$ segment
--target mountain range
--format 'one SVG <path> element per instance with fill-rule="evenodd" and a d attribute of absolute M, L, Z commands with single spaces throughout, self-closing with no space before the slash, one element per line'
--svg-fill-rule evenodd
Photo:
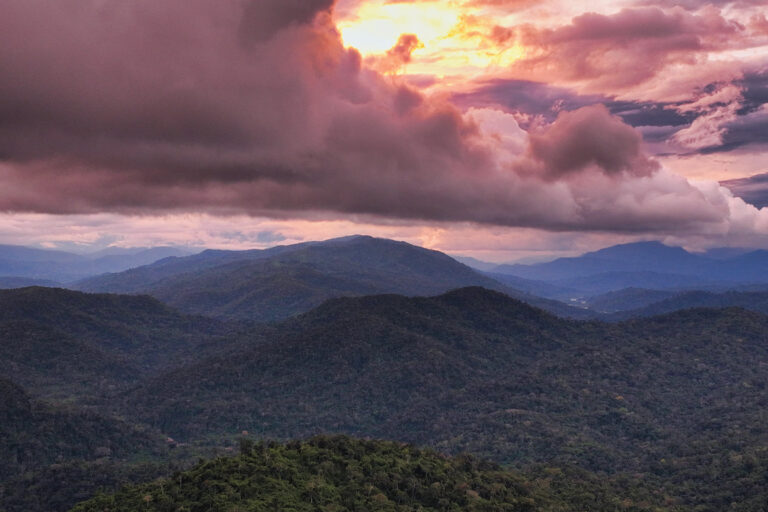
<path fill-rule="evenodd" d="M 640 242 L 613 246 L 576 257 L 562 258 L 549 262 L 530 265 L 506 264 L 494 267 L 490 272 L 504 274 L 594 293 L 602 293 L 628 287 L 660 288 L 671 289 L 695 286 L 729 285 L 751 283 L 768 283 L 768 251 L 756 250 L 746 252 L 742 250 L 713 250 L 706 253 L 691 253 L 679 247 L 671 247 L 658 242 Z"/>
<path fill-rule="evenodd" d="M 2 344 L 3 414 L 29 422 L 27 430 L 8 420 L 0 445 L 14 454 L 1 460 L 5 475 L 0 500 L 9 511 L 64 510 L 102 485 L 112 489 L 126 482 L 151 480 L 169 471 L 168 456 L 187 460 L 228 447 L 246 430 L 251 437 L 284 439 L 336 432 L 362 437 L 386 438 L 432 447 L 444 453 L 468 452 L 532 474 L 539 465 L 562 472 L 574 466 L 591 473 L 628 500 L 636 483 L 650 492 L 645 510 L 674 505 L 676 511 L 714 511 L 740 497 L 750 506 L 767 497 L 758 480 L 768 466 L 764 445 L 768 352 L 768 316 L 740 309 L 694 309 L 618 323 L 564 320 L 496 291 L 471 286 L 432 297 L 385 295 L 334 298 L 305 313 L 270 326 L 186 316 L 146 296 L 91 295 L 73 291 L 32 288 L 2 292 Z M 58 438 L 71 440 L 34 464 L 23 461 Z M 90 445 L 69 435 L 82 424 Z M 20 345 L 28 346 L 27 353 L 13 351 Z"/>
<path fill-rule="evenodd" d="M 200 458 L 230 453 L 241 436 L 284 440 L 328 433 L 398 440 L 449 454 L 469 453 L 521 471 L 520 477 L 536 487 L 558 470 L 572 504 L 574 487 L 585 486 L 610 497 L 591 508 L 631 500 L 636 510 L 717 511 L 738 501 L 746 512 L 768 497 L 759 483 L 768 466 L 763 430 L 768 384 L 768 287 L 756 278 L 766 256 L 762 251 L 720 250 L 697 254 L 655 243 L 630 244 L 542 264 L 475 270 L 444 254 L 396 241 L 357 236 L 248 251 L 212 251 L 170 257 L 120 272 L 89 277 L 71 285 L 89 292 L 45 286 L 0 290 L 0 497 L 6 512 L 63 511 L 97 491 L 166 476 Z M 45 263 L 48 256 L 16 248 L 7 254 Z M 7 284 L 39 283 L 33 278 L 7 277 Z M 722 274 L 738 266 L 741 278 L 723 279 Z M 540 296 L 559 297 L 578 307 Z M 223 472 L 223 483 L 238 478 Z"/>
<path fill-rule="evenodd" d="M 391 293 L 413 296 L 428 296 L 467 286 L 478 286 L 499 291 L 562 317 L 583 319 L 602 318 L 609 320 L 648 315 L 642 308 L 684 292 L 696 291 L 720 293 L 718 306 L 745 305 L 745 301 L 725 292 L 758 292 L 768 288 L 768 252 L 723 248 L 698 254 L 652 241 L 614 246 L 580 256 L 531 265 L 500 265 L 485 271 L 469 267 L 442 253 L 395 241 L 362 236 L 352 236 L 320 242 L 310 242 L 262 250 L 234 251 L 209 250 L 192 256 L 167 258 L 152 264 L 118 273 L 97 276 L 77 282 L 73 287 L 82 291 L 120 293 L 146 293 L 187 313 L 260 322 L 274 322 L 308 311 L 330 298 Z M 668 312 L 677 303 L 682 308 L 709 304 L 668 301 L 655 312 Z M 489 268 L 477 260 L 464 260 L 469 263 Z M 609 315 L 622 312 L 620 317 Z"/>
<path fill-rule="evenodd" d="M 620 324 L 583 323 L 560 319 L 497 292 L 469 287 L 434 298 L 410 298 L 392 295 L 336 299 L 277 328 L 268 340 L 243 350 L 202 361 L 150 379 L 125 396 L 125 405 L 145 422 L 178 439 L 193 439 L 212 431 L 233 433 L 245 430 L 264 437 L 303 437 L 321 432 L 337 432 L 430 444 L 450 452 L 467 451 L 506 463 L 551 460 L 575 462 L 594 470 L 614 471 L 645 468 L 676 443 L 687 442 L 692 446 L 723 442 L 735 425 L 717 424 L 716 417 L 738 418 L 740 440 L 759 438 L 764 386 L 768 384 L 760 362 L 768 363 L 768 317 L 737 309 L 693 310 Z M 588 453 L 594 444 L 604 447 L 599 458 L 590 462 Z"/>
<path fill-rule="evenodd" d="M 187 313 L 204 314 L 220 318 L 270 322 L 281 320 L 310 310 L 330 298 L 392 293 L 413 296 L 428 296 L 467 286 L 480 286 L 499 291 L 568 318 L 591 316 L 582 309 L 523 292 L 480 273 L 442 253 L 400 242 L 363 236 L 352 236 L 338 239 L 276 247 L 265 250 L 235 251 L 205 251 L 196 255 L 180 258 L 167 258 L 150 265 L 114 274 L 109 274 L 86 279 L 74 285 L 76 289 L 92 292 L 148 294 Z"/>
<path fill-rule="evenodd" d="M 471 258 L 453 257 L 404 243 L 358 235 L 321 242 L 308 242 L 259 250 L 232 251 L 208 250 L 192 255 L 175 248 L 129 249 L 112 248 L 85 256 L 71 253 L 12 246 L 0 246 L 0 288 L 19 288 L 27 286 L 63 286 L 89 292 L 148 294 L 187 313 L 257 322 L 275 322 L 310 310 L 329 298 L 389 293 L 426 297 L 464 286 L 480 286 L 502 292 L 565 318 L 603 318 L 609 320 L 651 314 L 640 309 L 684 292 L 756 292 L 768 289 L 768 251 L 718 247 L 699 254 L 653 241 L 619 245 L 573 257 L 529 265 L 496 265 Z M 721 295 L 719 305 L 744 305 L 733 295 Z M 654 311 L 668 311 L 678 302 L 683 308 L 688 301 L 668 302 Z"/>

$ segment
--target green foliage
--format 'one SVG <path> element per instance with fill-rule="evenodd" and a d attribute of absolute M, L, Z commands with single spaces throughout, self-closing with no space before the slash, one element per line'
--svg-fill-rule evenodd
<path fill-rule="evenodd" d="M 10 478 L 54 464 L 70 460 L 120 459 L 143 451 L 163 454 L 164 441 L 156 434 L 145 432 L 120 421 L 106 418 L 90 412 L 62 407 L 55 407 L 31 400 L 22 389 L 9 381 L 0 379 L 0 482 Z"/>
<path fill-rule="evenodd" d="M 595 512 L 614 510 L 636 511 L 652 509 L 632 505 L 618 506 L 621 502 L 609 493 L 597 488 L 566 489 L 561 486 L 555 493 L 551 491 L 552 479 L 533 480 L 467 456 L 447 458 L 429 450 L 422 450 L 399 443 L 321 436 L 305 442 L 243 444 L 243 454 L 235 458 L 222 458 L 200 464 L 191 470 L 150 484 L 128 487 L 113 495 L 102 495 L 75 507 L 71 512 L 131 512 L 139 510 L 166 512 L 183 510 L 191 512 L 216 511 L 396 511 L 464 511 L 503 512 L 566 511 L 589 510 Z"/>
<path fill-rule="evenodd" d="M 738 450 L 760 441 L 768 378 L 759 362 L 768 362 L 767 318 L 740 310 L 694 311 L 619 325 L 565 322 L 502 295 L 479 289 L 465 289 L 435 298 L 374 297 L 336 300 L 278 329 L 269 342 L 238 353 L 215 358 L 165 374 L 127 395 L 127 410 L 136 410 L 141 419 L 175 438 L 192 439 L 215 432 L 231 434 L 243 430 L 278 438 L 303 437 L 326 431 L 393 439 L 434 446 L 448 453 L 469 452 L 504 463 L 519 465 L 541 462 L 576 464 L 594 471 L 640 470 L 693 442 L 706 451 L 722 445 Z"/>

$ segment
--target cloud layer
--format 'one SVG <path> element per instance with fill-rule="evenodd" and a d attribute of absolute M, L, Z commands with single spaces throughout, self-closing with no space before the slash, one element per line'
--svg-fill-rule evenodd
<path fill-rule="evenodd" d="M 521 130 L 516 118 L 504 112 L 465 114 L 444 97 L 426 95 L 381 72 L 408 63 L 419 39 L 406 34 L 382 60 L 367 62 L 356 50 L 344 47 L 334 24 L 332 0 L 179 0 L 131 2 L 12 0 L 3 4 L 0 21 L 0 210 L 57 213 L 206 211 L 215 213 L 305 217 L 336 216 L 478 223 L 563 230 L 727 234 L 766 230 L 765 215 L 715 184 L 694 184 L 661 168 L 644 149 L 641 134 L 600 105 L 586 105 Z M 730 38 L 738 29 L 715 13 L 693 14 L 677 9 L 670 14 L 651 7 L 607 17 L 585 15 L 566 28 L 524 34 L 570 77 L 581 80 L 601 71 L 601 83 L 616 85 L 649 79 L 656 66 L 683 59 L 686 52 Z M 650 51 L 651 61 L 627 70 L 622 59 Z M 607 45 L 621 34 L 626 43 L 615 54 Z M 669 35 L 649 43 L 648 30 Z"/>

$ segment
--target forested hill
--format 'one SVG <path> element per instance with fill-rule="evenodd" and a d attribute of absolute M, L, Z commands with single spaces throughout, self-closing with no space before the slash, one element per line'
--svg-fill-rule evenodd
<path fill-rule="evenodd" d="M 0 378 L 0 482 L 53 464 L 75 459 L 85 461 L 108 457 L 119 459 L 142 452 L 158 451 L 163 448 L 163 439 L 157 434 L 148 433 L 134 427 L 125 422 L 107 418 L 70 407 L 57 407 L 34 400 L 19 386 L 8 380 Z"/>
<path fill-rule="evenodd" d="M 467 451 L 501 462 L 519 465 L 548 461 L 578 465 L 597 471 L 645 471 L 665 460 L 721 451 L 725 444 L 736 453 L 763 442 L 764 411 L 767 407 L 768 317 L 741 310 L 694 310 L 617 325 L 565 321 L 497 293 L 471 287 L 430 299 L 389 296 L 337 299 L 280 327 L 271 341 L 247 351 L 204 361 L 147 382 L 126 397 L 126 410 L 137 411 L 140 419 L 175 437 L 194 438 L 214 432 L 248 432 L 271 437 L 303 437 L 324 431 L 393 439 L 433 446 L 447 452 Z"/>
<path fill-rule="evenodd" d="M 188 362 L 206 352 L 204 347 L 214 345 L 234 328 L 216 320 L 180 314 L 153 298 L 146 296 L 126 296 L 102 294 L 85 294 L 63 289 L 32 287 L 12 290 L 0 290 L 0 376 L 11 378 L 39 396 L 63 398 L 105 392 L 115 386 L 120 386 L 152 373 Z"/>
<path fill-rule="evenodd" d="M 429 296 L 468 286 L 480 286 L 501 291 L 563 316 L 583 317 L 589 313 L 556 301 L 539 298 L 516 290 L 480 273 L 442 253 L 401 242 L 364 236 L 354 236 L 322 242 L 305 243 L 259 251 L 208 251 L 184 258 L 173 258 L 121 273 L 100 276 L 80 282 L 77 287 L 83 291 L 123 293 L 147 293 L 185 312 L 219 317 L 266 321 L 275 321 L 308 311 L 330 298 L 392 293 L 410 296 Z"/>
<path fill-rule="evenodd" d="M 479 288 L 466 288 L 433 298 L 409 298 L 395 295 L 334 299 L 311 312 L 283 324 L 267 342 L 248 350 L 210 359 L 161 376 L 136 389 L 127 398 L 128 409 L 138 411 L 139 417 L 174 437 L 190 438 L 213 430 L 235 432 L 245 429 L 273 436 L 304 436 L 319 432 L 336 431 L 429 443 L 437 440 L 430 432 L 433 418 L 464 407 L 469 386 L 494 381 L 512 371 L 519 371 L 535 360 L 561 348 L 569 336 L 578 332 L 578 325 L 565 321 L 504 295 Z"/>
<path fill-rule="evenodd" d="M 9 476 L 0 489 L 0 501 L 8 512 L 59 512 L 102 485 L 112 488 L 119 482 L 152 480 L 162 472 L 164 454 L 146 456 L 141 439 L 176 439 L 165 448 L 172 453 L 203 454 L 225 449 L 243 430 L 258 438 L 305 438 L 321 433 L 337 433 L 412 443 L 448 454 L 468 453 L 525 471 L 543 465 L 572 483 L 582 478 L 568 473 L 573 466 L 595 473 L 614 490 L 629 478 L 664 498 L 645 502 L 701 512 L 754 512 L 768 497 L 764 483 L 768 468 L 764 411 L 768 410 L 768 316 L 740 309 L 697 309 L 614 324 L 565 320 L 495 291 L 471 286 L 431 298 L 390 295 L 334 298 L 309 312 L 271 327 L 253 326 L 240 330 L 219 321 L 180 314 L 151 298 L 99 295 L 35 288 L 0 292 L 1 377 L 22 385 L 29 396 L 12 383 L 1 387 L 0 414 L 22 419 L 2 423 L 9 430 L 1 436 Z M 19 461 L 39 458 L 41 466 Z M 70 433 L 85 432 L 85 440 Z M 47 406 L 40 398 L 58 402 Z"/>
<path fill-rule="evenodd" d="M 662 512 L 673 509 L 649 503 L 635 505 L 630 498 L 632 490 L 625 488 L 620 496 L 596 480 L 566 479 L 562 472 L 552 472 L 542 479 L 503 470 L 499 467 L 467 456 L 448 458 L 434 452 L 392 442 L 356 440 L 342 437 L 317 437 L 305 442 L 293 442 L 283 445 L 272 443 L 243 443 L 241 456 L 234 458 L 224 458 L 202 463 L 191 470 L 155 483 L 128 487 L 113 495 L 100 496 L 75 507 L 71 512 L 133 512 L 141 510 L 161 512 L 183 510 L 191 512 L 226 511 L 285 511 L 304 512 L 327 511 L 435 512 L 442 511 L 499 512 L 602 512 L 621 510 L 625 512 Z"/>

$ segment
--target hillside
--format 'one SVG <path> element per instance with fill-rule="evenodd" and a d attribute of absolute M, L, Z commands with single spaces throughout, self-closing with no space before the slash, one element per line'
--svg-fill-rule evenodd
<path fill-rule="evenodd" d="M 74 460 L 93 460 L 106 457 L 121 458 L 144 451 L 158 450 L 163 447 L 162 437 L 137 430 L 125 423 L 103 417 L 92 413 L 70 408 L 55 407 L 34 401 L 21 387 L 5 379 L 0 379 L 0 454 L 0 482 L 20 473 L 37 469 L 59 462 Z"/>
<path fill-rule="evenodd" d="M 129 408 L 140 411 L 144 419 L 172 436 L 182 438 L 204 434 L 211 430 L 237 432 L 243 429 L 268 435 L 302 437 L 326 430 L 423 442 L 397 426 L 400 421 L 422 422 L 428 409 L 433 409 L 438 396 L 462 389 L 472 380 L 493 379 L 512 360 L 526 360 L 539 351 L 557 348 L 570 327 L 566 322 L 498 293 L 471 287 L 436 298 L 409 298 L 391 295 L 333 300 L 285 325 L 266 345 L 227 358 L 217 358 L 164 375 L 133 392 L 129 398 Z M 408 420 L 409 410 L 417 404 L 426 408 L 415 417 Z M 504 344 L 512 334 L 521 344 Z M 193 410 L 185 405 L 191 400 L 198 405 Z"/>
<path fill-rule="evenodd" d="M 273 322 L 311 310 L 329 298 L 393 293 L 410 296 L 428 296 L 467 286 L 480 286 L 498 290 L 564 316 L 588 316 L 586 312 L 558 302 L 535 297 L 506 286 L 473 270 L 442 253 L 399 242 L 362 236 L 356 236 L 322 242 L 301 244 L 258 251 L 209 251 L 190 257 L 167 260 L 120 274 L 101 276 L 83 281 L 77 287 L 86 291 L 124 293 L 147 293 L 187 313 L 212 315 L 221 318 Z"/>
<path fill-rule="evenodd" d="M 27 512 L 33 511 L 52 512 L 68 510 L 75 503 L 94 494 L 99 488 L 116 488 L 129 482 L 157 477 L 169 471 L 169 450 L 165 439 L 156 432 L 70 405 L 58 406 L 34 400 L 22 388 L 8 380 L 0 378 L 0 510 Z"/>
<path fill-rule="evenodd" d="M 593 478 L 562 472 L 566 488 L 582 478 L 624 490 L 629 479 L 681 510 L 715 512 L 737 499 L 750 506 L 765 498 L 759 479 L 768 462 L 764 426 L 768 383 L 768 317 L 741 309 L 695 309 L 615 324 L 564 320 L 495 291 L 471 286 L 434 297 L 383 295 L 331 299 L 309 312 L 270 327 L 236 326 L 180 314 L 149 297 L 84 294 L 65 290 L 33 288 L 0 292 L 0 324 L 7 332 L 0 357 L 5 378 L 25 385 L 33 399 L 9 383 L 4 392 L 8 417 L 23 418 L 3 423 L 14 430 L 0 439 L 10 464 L 0 499 L 9 511 L 58 511 L 101 486 L 113 490 L 119 483 L 151 480 L 168 471 L 167 454 L 143 456 L 141 436 L 176 439 L 173 452 L 181 463 L 199 452 L 220 452 L 243 430 L 258 438 L 304 438 L 326 432 L 409 442 L 450 454 L 466 452 L 541 476 L 551 468 L 577 468 L 598 474 Z M 55 438 L 66 440 L 64 447 L 45 447 Z M 97 458 L 104 444 L 116 455 Z M 58 405 L 43 405 L 38 396 L 56 400 Z M 19 467 L 25 456 L 41 461 Z M 35 435 L 37 419 L 48 426 Z"/>
<path fill-rule="evenodd" d="M 113 495 L 98 497 L 74 507 L 71 512 L 100 512 L 106 510 L 117 512 L 182 510 L 200 512 L 213 510 L 350 511 L 369 511 L 434 512 L 446 510 L 516 512 L 614 511 L 622 496 L 613 494 L 596 482 L 570 482 L 570 487 L 563 486 L 560 478 L 537 479 L 504 470 L 497 466 L 468 457 L 448 458 L 434 452 L 394 442 L 353 440 L 348 438 L 325 436 L 287 444 L 243 442 L 240 456 L 203 462 L 191 470 L 159 482 L 128 487 Z M 627 505 L 621 508 L 628 512 L 651 511 L 651 506 Z M 660 512 L 667 508 L 652 508 Z M 631 493 L 624 490 L 623 498 Z"/>
<path fill-rule="evenodd" d="M 249 432 L 272 437 L 302 437 L 326 431 L 395 439 L 434 446 L 449 452 L 469 451 L 497 461 L 516 464 L 555 460 L 601 471 L 639 470 L 672 453 L 681 453 L 680 442 L 691 452 L 716 449 L 726 441 L 737 450 L 760 440 L 762 391 L 768 380 L 760 365 L 768 363 L 768 318 L 740 310 L 697 310 L 619 325 L 567 322 L 492 291 L 472 287 L 434 298 L 376 297 L 337 299 L 280 327 L 270 342 L 232 356 L 214 358 L 152 380 L 126 397 L 125 407 L 140 412 L 141 419 L 175 438 L 193 438 L 213 432 Z M 715 417 L 732 418 L 716 428 Z"/>
<path fill-rule="evenodd" d="M 550 262 L 528 265 L 502 265 L 495 268 L 494 272 L 513 274 L 520 277 L 547 281 L 564 280 L 602 273 L 615 272 L 653 272 L 688 275 L 697 275 L 715 267 L 714 262 L 708 258 L 690 253 L 681 248 L 667 246 L 658 242 L 640 242 L 618 245 L 587 253 L 577 257 L 560 258 Z"/>
<path fill-rule="evenodd" d="M 113 387 L 135 382 L 137 378 L 184 363 L 199 355 L 203 346 L 214 344 L 234 328 L 217 321 L 180 314 L 155 299 L 145 296 L 127 296 L 88 294 L 61 289 L 34 287 L 0 291 L 0 377 L 11 378 L 36 394 L 53 398 L 92 395 L 94 391 L 107 392 Z"/>

